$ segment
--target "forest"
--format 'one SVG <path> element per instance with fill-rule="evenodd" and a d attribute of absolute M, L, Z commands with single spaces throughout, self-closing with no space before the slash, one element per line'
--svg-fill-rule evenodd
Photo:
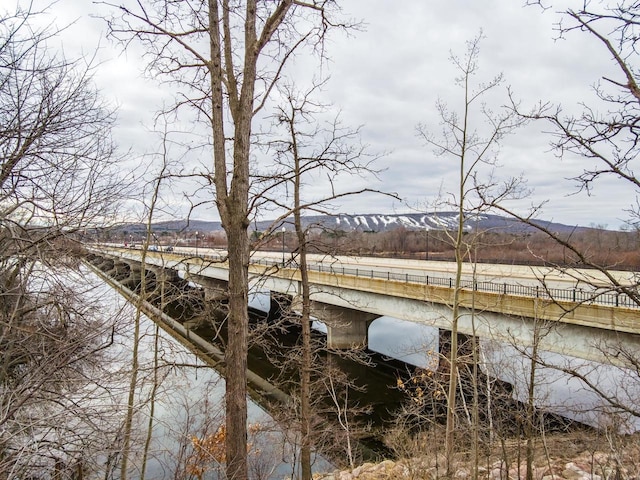
<path fill-rule="evenodd" d="M 581 227 L 558 234 L 558 238 L 569 244 L 588 258 L 586 262 L 568 248 L 544 233 L 535 230 L 525 233 L 510 233 L 501 229 L 480 231 L 470 230 L 465 232 L 466 242 L 470 246 L 463 259 L 467 262 L 516 264 L 521 265 L 546 265 L 578 268 L 589 267 L 590 262 L 604 269 L 637 271 L 640 267 L 640 234 L 635 231 L 615 231 L 594 227 Z M 453 232 L 444 230 L 418 230 L 400 227 L 391 230 L 378 232 L 350 231 L 316 227 L 308 229 L 307 241 L 310 252 L 331 255 L 341 255 L 382 257 L 455 262 Z M 295 256 L 300 247 L 293 233 L 276 233 L 266 238 L 261 238 L 260 233 L 254 231 L 252 235 L 256 250 L 282 252 L 283 238 L 285 251 Z M 158 246 L 195 247 L 195 233 L 191 231 L 170 232 L 156 229 Z M 198 234 L 198 245 L 203 248 L 227 250 L 227 239 L 223 231 L 208 232 L 203 231 Z M 95 241 L 128 243 L 130 234 L 126 227 L 119 227 L 117 232 L 107 232 L 97 233 L 89 238 Z M 138 231 L 132 243 L 140 237 Z"/>

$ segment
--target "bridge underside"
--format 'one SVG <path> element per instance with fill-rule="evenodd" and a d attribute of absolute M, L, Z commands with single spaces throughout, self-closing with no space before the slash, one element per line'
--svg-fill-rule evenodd
<path fill-rule="evenodd" d="M 462 309 L 458 324 L 458 333 L 497 341 L 523 348 L 537 344 L 539 350 L 561 354 L 604 363 L 619 364 L 618 356 L 640 356 L 640 335 L 593 327 L 579 324 L 512 316 L 493 312 Z M 341 289 L 325 286 L 313 290 L 313 298 L 323 303 L 328 303 L 430 326 L 450 331 L 452 323 L 452 309 L 448 305 L 411 299 L 387 296 L 374 293 Z M 536 308 L 540 313 L 552 303 L 539 298 Z"/>
<path fill-rule="evenodd" d="M 368 328 L 372 321 L 380 317 L 378 315 L 315 301 L 311 301 L 310 312 L 311 317 L 323 323 L 327 329 L 327 347 L 333 349 L 368 348 Z M 276 292 L 270 291 L 270 311 L 268 317 L 272 319 L 279 318 L 291 311 L 298 317 L 302 309 L 300 296 L 296 297 Z"/>

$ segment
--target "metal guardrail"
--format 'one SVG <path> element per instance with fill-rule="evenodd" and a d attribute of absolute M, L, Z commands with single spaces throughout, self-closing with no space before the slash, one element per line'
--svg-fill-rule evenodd
<path fill-rule="evenodd" d="M 619 307 L 636 308 L 640 307 L 633 299 L 624 293 L 616 292 L 605 292 L 589 291 L 582 289 L 571 289 L 549 288 L 542 285 L 538 286 L 530 286 L 514 284 L 472 280 L 461 280 L 461 288 L 466 290 L 545 299 L 556 301 L 567 301 L 577 303 L 591 303 Z M 320 265 L 309 265 L 310 269 L 328 273 L 400 281 L 451 288 L 455 287 L 455 277 L 441 277 L 429 275 L 419 275 L 340 267 L 336 268 L 332 266 L 328 267 Z"/>
<path fill-rule="evenodd" d="M 486 281 L 468 280 L 463 280 L 460 287 L 467 290 L 543 299 L 554 301 L 564 301 L 585 304 L 593 304 L 627 308 L 640 309 L 640 304 L 624 292 L 588 290 L 578 288 L 572 289 L 550 288 L 543 285 L 534 286 Z M 360 277 L 375 278 L 451 288 L 455 286 L 455 278 L 392 272 L 358 268 L 338 267 L 333 265 L 309 264 L 307 268 L 313 271 L 338 275 L 350 275 Z M 252 260 L 253 264 L 272 266 L 283 265 L 282 261 L 267 259 Z M 218 263 L 224 258 L 220 255 L 201 254 L 196 257 Z M 194 255 L 178 252 L 172 252 L 171 255 L 178 255 L 188 258 L 195 258 Z M 289 261 L 284 265 L 290 268 L 298 268 L 294 261 Z"/>

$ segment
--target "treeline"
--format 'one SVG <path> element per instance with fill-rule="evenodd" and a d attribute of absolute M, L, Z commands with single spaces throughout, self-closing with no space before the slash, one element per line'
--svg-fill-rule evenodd
<path fill-rule="evenodd" d="M 580 267 L 585 261 L 572 252 L 577 251 L 591 263 L 607 269 L 640 270 L 640 230 L 614 231 L 597 228 L 577 228 L 571 232 L 558 234 L 560 242 L 545 232 L 514 233 L 498 230 L 469 231 L 463 236 L 468 247 L 465 256 L 465 261 L 530 265 L 546 265 Z M 365 231 L 325 230 L 318 229 L 310 230 L 307 235 L 310 252 L 334 255 L 371 256 L 429 260 L 454 261 L 453 232 L 442 230 L 415 230 L 399 227 L 393 230 L 379 232 Z M 225 232 L 177 233 L 162 231 L 155 238 L 162 245 L 210 248 L 227 248 L 227 240 Z M 300 247 L 293 232 L 275 232 L 268 236 L 254 231 L 250 236 L 255 250 L 281 251 L 283 246 L 287 252 L 294 252 Z M 93 239 L 104 241 L 143 242 L 139 237 L 134 237 L 126 231 L 115 233 L 102 232 Z"/>
<path fill-rule="evenodd" d="M 330 231 L 316 232 L 310 235 L 309 244 L 314 253 L 324 253 L 341 255 L 373 256 L 429 260 L 455 261 L 451 231 L 420 231 L 398 228 L 390 231 L 380 232 L 362 232 Z M 464 236 L 468 247 L 465 257 L 467 261 L 532 265 L 555 265 L 579 267 L 584 262 L 567 248 L 544 233 L 511 233 L 500 231 L 471 231 Z M 636 270 L 640 267 L 640 231 L 612 231 L 595 229 L 583 229 L 561 235 L 564 241 L 573 246 L 592 263 L 611 269 Z M 282 234 L 278 234 L 262 244 L 260 248 L 277 251 L 282 248 Z M 284 234 L 284 246 L 287 251 L 296 251 L 298 245 L 293 235 Z M 212 234 L 203 242 L 212 247 L 225 245 L 225 239 Z"/>

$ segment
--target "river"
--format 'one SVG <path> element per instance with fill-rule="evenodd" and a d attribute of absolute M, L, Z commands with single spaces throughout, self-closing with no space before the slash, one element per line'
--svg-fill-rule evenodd
<path fill-rule="evenodd" d="M 163 381 L 162 396 L 158 397 L 153 455 L 149 472 L 153 478 L 166 478 L 166 472 L 178 468 L 185 463 L 193 437 L 204 438 L 213 433 L 223 422 L 223 381 L 215 371 L 207 367 L 184 347 L 164 333 L 160 333 L 163 362 L 166 366 L 167 374 Z M 620 395 L 631 406 L 640 395 L 636 375 L 631 370 L 593 363 L 553 354 L 543 353 L 540 357 L 556 366 L 551 368 L 541 368 L 538 372 L 536 402 L 538 406 L 595 426 L 610 426 L 614 421 L 609 411 L 583 382 L 561 371 L 567 367 L 576 368 L 607 393 Z M 369 349 L 417 366 L 426 367 L 431 363 L 438 346 L 438 333 L 436 328 L 422 326 L 384 316 L 372 322 L 369 332 Z M 291 473 L 295 450 L 287 440 L 280 426 L 275 425 L 270 416 L 257 405 L 250 402 L 250 423 L 261 426 L 250 429 L 256 436 L 249 442 L 261 454 L 255 458 L 254 470 L 261 472 L 260 478 L 280 478 Z M 530 364 L 525 355 L 512 346 L 490 341 L 482 341 L 483 369 L 491 377 L 496 377 L 512 383 L 516 399 L 525 400 Z M 143 321 L 146 362 L 151 360 L 154 323 L 145 317 Z M 251 298 L 251 307 L 268 310 L 268 295 L 259 292 Z M 616 417 L 620 429 L 635 430 L 639 427 L 636 419 Z M 114 291 L 110 290 L 117 308 L 132 308 Z M 319 471 L 330 468 L 326 461 L 319 458 Z M 322 324 L 314 323 L 317 330 L 323 330 Z"/>
<path fill-rule="evenodd" d="M 156 325 L 154 321 L 142 314 L 141 323 L 139 359 L 141 370 L 137 393 L 138 411 L 136 418 L 137 435 L 134 441 L 136 453 L 133 463 L 135 470 L 130 478 L 140 478 L 140 451 L 146 434 L 149 418 L 154 352 L 159 352 L 160 387 L 155 397 L 152 438 L 146 478 L 161 479 L 177 478 L 197 462 L 209 471 L 206 478 L 215 478 L 216 469 L 222 471 L 222 465 L 215 459 L 194 447 L 196 439 L 213 439 L 224 421 L 224 381 L 215 370 L 206 364 L 186 347 Z M 248 399 L 249 433 L 249 466 L 252 478 L 260 480 L 279 479 L 294 475 L 295 449 L 280 425 L 276 424 L 270 415 L 257 404 Z M 104 315 L 114 315 L 120 325 L 110 355 L 113 359 L 111 367 L 112 371 L 122 371 L 130 368 L 133 334 L 134 306 L 90 271 L 86 271 L 85 278 L 87 282 L 96 282 L 96 294 L 102 306 Z M 126 392 L 122 384 L 113 384 L 113 399 L 124 404 Z M 329 462 L 320 456 L 316 456 L 314 470 L 326 471 L 332 468 Z M 211 452 L 218 452 L 221 444 L 211 448 Z"/>
<path fill-rule="evenodd" d="M 549 352 L 539 352 L 540 364 L 536 365 L 536 384 L 535 403 L 539 408 L 597 428 L 609 428 L 614 424 L 622 431 L 631 432 L 640 430 L 640 418 L 625 413 L 601 400 L 603 395 L 632 409 L 640 402 L 640 375 L 632 366 L 627 368 L 603 364 Z M 378 353 L 419 367 L 430 368 L 437 362 L 435 357 L 438 351 L 438 329 L 391 317 L 383 316 L 373 321 L 369 328 L 369 349 Z M 483 339 L 480 343 L 482 352 L 481 368 L 490 377 L 499 379 L 512 385 L 515 399 L 526 402 L 528 393 L 528 381 L 531 369 L 530 350 L 496 341 Z M 254 294 L 250 303 L 258 309 L 268 310 L 268 292 Z M 315 328 L 326 333 L 326 326 L 314 321 Z M 576 377 L 571 370 L 583 376 L 585 380 Z M 597 393 L 587 382 L 601 391 Z"/>

